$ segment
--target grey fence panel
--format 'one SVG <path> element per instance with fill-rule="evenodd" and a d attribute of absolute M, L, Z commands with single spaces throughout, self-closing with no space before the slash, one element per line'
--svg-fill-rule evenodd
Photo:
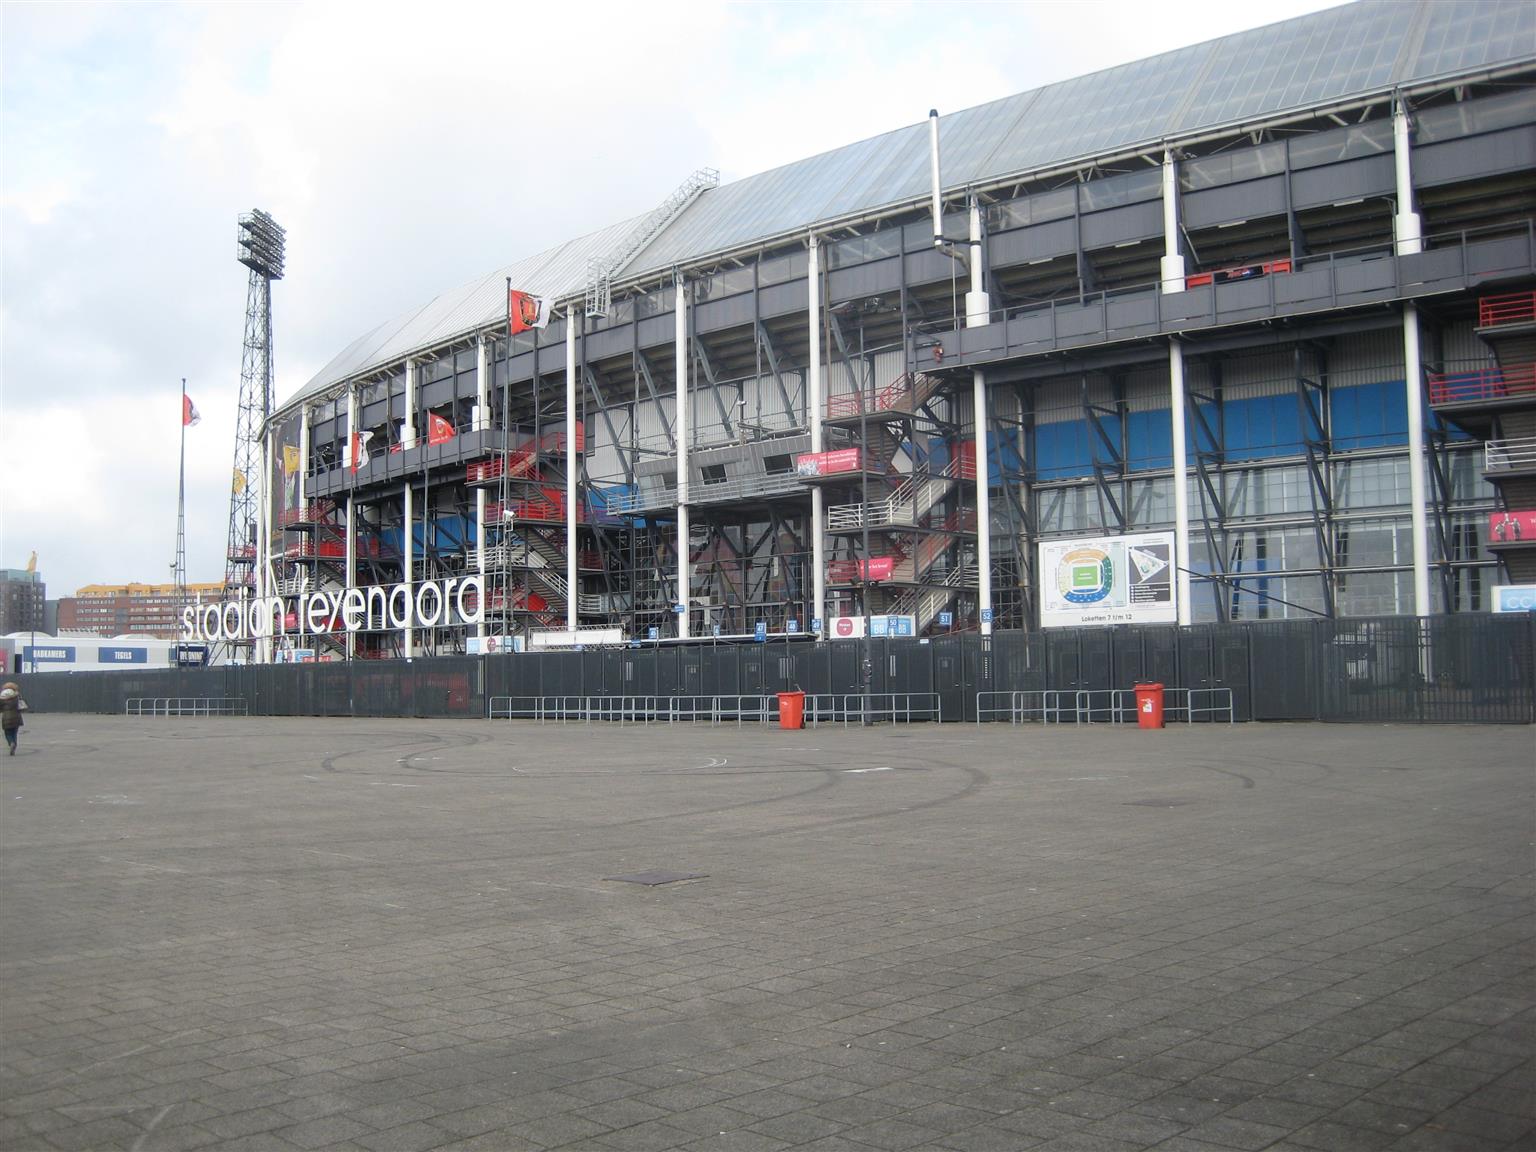
<path fill-rule="evenodd" d="M 1319 652 L 1319 629 L 1314 621 L 1247 624 L 1250 641 L 1250 717 L 1255 720 L 1283 720 L 1318 719 L 1321 715 Z"/>

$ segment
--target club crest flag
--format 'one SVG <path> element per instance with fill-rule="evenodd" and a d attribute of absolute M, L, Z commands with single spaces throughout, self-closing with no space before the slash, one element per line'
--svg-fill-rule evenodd
<path fill-rule="evenodd" d="M 247 480 L 245 475 L 239 468 L 232 471 L 232 492 L 236 495 L 242 495 L 247 487 Z"/>
<path fill-rule="evenodd" d="M 283 469 L 285 476 L 291 476 L 298 472 L 300 467 L 300 454 L 297 446 L 284 444 L 282 447 Z"/>
<path fill-rule="evenodd" d="M 183 426 L 193 426 L 200 422 L 201 417 L 190 397 L 183 393 Z"/>
<path fill-rule="evenodd" d="M 547 297 L 538 297 L 523 291 L 513 289 L 508 292 L 508 316 L 510 334 L 515 335 L 534 328 L 542 329 L 548 325 L 553 308 L 551 299 Z"/>
<path fill-rule="evenodd" d="M 369 457 L 367 449 L 367 445 L 373 434 L 371 431 L 356 431 L 352 433 L 351 444 L 351 471 L 355 473 L 362 466 L 368 462 Z"/>
<path fill-rule="evenodd" d="M 435 445 L 443 443 L 454 438 L 456 434 L 454 427 L 447 419 L 434 413 L 428 413 L 428 445 Z"/>

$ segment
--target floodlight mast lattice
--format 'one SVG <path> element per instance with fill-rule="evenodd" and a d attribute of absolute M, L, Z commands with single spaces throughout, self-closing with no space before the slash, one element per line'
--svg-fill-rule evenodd
<path fill-rule="evenodd" d="M 255 210 L 238 218 L 237 261 L 249 269 L 239 403 L 237 411 L 224 585 L 226 598 L 237 599 L 243 594 L 254 594 L 257 584 L 259 504 L 263 463 L 261 438 L 272 407 L 273 376 L 271 282 L 284 276 L 285 232 L 266 211 Z M 230 654 L 249 659 L 252 642 L 234 645 Z"/>

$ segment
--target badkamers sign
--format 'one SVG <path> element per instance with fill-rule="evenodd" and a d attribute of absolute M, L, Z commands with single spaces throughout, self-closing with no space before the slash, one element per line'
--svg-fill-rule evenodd
<path fill-rule="evenodd" d="M 287 635 L 317 635 L 341 632 L 480 624 L 483 620 L 483 579 L 477 575 L 461 579 L 432 580 L 386 586 L 370 586 L 299 594 L 291 614 L 283 597 L 266 597 L 204 603 L 201 598 L 183 611 L 181 625 L 182 639 L 204 641 L 244 641 Z"/>

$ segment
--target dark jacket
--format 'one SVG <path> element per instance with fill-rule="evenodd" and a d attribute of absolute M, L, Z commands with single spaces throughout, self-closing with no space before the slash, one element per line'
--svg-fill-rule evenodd
<path fill-rule="evenodd" d="M 0 698 L 0 729 L 13 730 L 23 726 L 22 712 L 26 705 L 21 696 L 17 694 L 6 698 Z"/>

